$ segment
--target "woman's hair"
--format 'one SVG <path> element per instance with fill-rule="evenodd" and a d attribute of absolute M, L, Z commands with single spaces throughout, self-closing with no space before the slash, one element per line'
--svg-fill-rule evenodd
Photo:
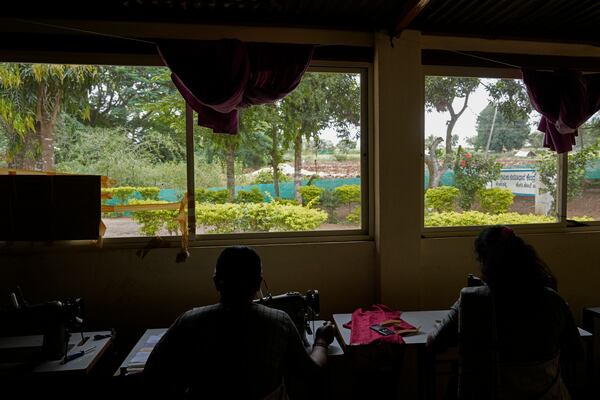
<path fill-rule="evenodd" d="M 498 290 L 527 290 L 546 287 L 550 287 L 556 290 L 557 286 L 556 280 L 549 268 L 538 256 L 534 248 L 516 235 L 512 229 L 504 226 L 493 226 L 483 230 L 476 239 L 474 244 L 476 257 L 480 264 L 484 280 L 491 287 Z"/>

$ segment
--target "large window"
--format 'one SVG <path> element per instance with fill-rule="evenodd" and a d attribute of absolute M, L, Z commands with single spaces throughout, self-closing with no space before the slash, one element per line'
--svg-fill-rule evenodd
<path fill-rule="evenodd" d="M 425 76 L 425 106 L 424 227 L 478 226 L 496 224 L 546 224 L 559 222 L 559 156 L 543 148 L 543 134 L 536 129 L 540 117 L 532 108 L 521 79 L 482 78 L 447 76 Z M 586 210 L 573 206 L 570 218 L 585 219 Z"/>
<path fill-rule="evenodd" d="M 184 102 L 171 81 L 168 69 L 161 67 L 29 64 L 1 63 L 0 72 L 0 167 L 20 173 L 48 172 L 103 175 L 103 222 L 106 227 L 105 237 L 167 236 L 180 235 L 186 221 L 187 161 L 194 160 L 196 234 L 317 231 L 362 231 L 365 224 L 365 198 L 366 138 L 362 112 L 365 97 L 364 72 L 358 69 L 347 72 L 307 72 L 297 90 L 275 104 L 246 108 L 241 113 L 239 134 L 234 136 L 219 134 L 193 124 L 194 148 L 186 147 L 186 111 Z"/>
<path fill-rule="evenodd" d="M 591 117 L 579 130 L 575 148 L 568 156 L 568 177 L 566 197 L 567 205 L 567 218 L 579 222 L 587 223 L 591 221 L 600 221 L 600 112 Z"/>

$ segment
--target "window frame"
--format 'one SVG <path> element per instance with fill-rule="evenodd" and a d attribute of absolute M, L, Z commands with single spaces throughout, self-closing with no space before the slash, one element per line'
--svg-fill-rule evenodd
<path fill-rule="evenodd" d="M 250 244 L 263 244 L 327 242 L 371 241 L 374 237 L 374 191 L 373 114 L 373 63 L 361 61 L 336 61 L 312 60 L 307 72 L 343 72 L 360 74 L 361 94 L 360 158 L 361 166 L 361 227 L 356 229 L 339 229 L 323 231 L 265 232 L 213 234 L 189 234 L 188 244 L 190 248 L 209 245 L 224 245 L 235 244 L 241 241 Z M 15 55 L 10 53 L 0 54 L 0 62 L 15 63 L 44 63 L 94 65 L 116 65 L 149 67 L 164 66 L 157 57 L 151 55 L 105 54 L 91 53 L 81 54 L 62 52 L 40 54 L 31 52 L 25 52 Z M 115 248 L 138 248 L 151 242 L 156 237 L 144 236 L 132 236 L 130 237 L 108 237 L 100 239 L 102 247 Z M 190 134 L 193 145 L 193 122 L 196 116 L 194 112 L 190 123 L 186 103 L 185 107 L 186 129 L 186 171 L 187 189 L 191 186 L 188 177 Z M 164 244 L 157 247 L 178 247 L 181 243 L 181 235 L 159 237 Z M 59 243 L 71 245 L 85 245 L 91 241 L 74 240 Z M 194 226 L 196 217 L 194 212 L 193 218 Z M 195 157 L 192 150 L 191 156 Z"/>
<path fill-rule="evenodd" d="M 557 155 L 557 209 L 556 222 L 549 223 L 521 224 L 510 225 L 516 232 L 525 234 L 546 233 L 564 233 L 600 230 L 600 221 L 594 221 L 586 222 L 582 225 L 576 224 L 567 220 L 567 206 L 568 156 L 566 152 Z M 509 68 L 495 68 L 435 65 L 422 65 L 423 98 L 422 131 L 420 137 L 421 166 L 424 166 L 425 146 L 425 76 L 431 76 L 471 77 L 507 79 L 523 79 L 520 70 Z M 421 233 L 422 237 L 427 238 L 476 236 L 481 230 L 490 225 L 481 225 L 450 227 L 426 227 L 424 216 L 425 206 L 424 202 L 425 188 L 421 186 L 420 200 Z M 425 167 L 419 168 L 420 182 L 424 182 Z"/>

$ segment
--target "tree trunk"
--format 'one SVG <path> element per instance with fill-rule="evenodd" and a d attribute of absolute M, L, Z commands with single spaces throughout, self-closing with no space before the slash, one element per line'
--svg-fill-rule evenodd
<path fill-rule="evenodd" d="M 277 128 L 273 127 L 271 131 L 272 144 L 271 153 L 271 165 L 273 173 L 273 182 L 275 198 L 278 199 L 280 198 L 280 192 L 279 183 L 278 168 L 280 160 L 279 159 L 279 152 L 278 135 Z"/>
<path fill-rule="evenodd" d="M 446 134 L 445 153 L 446 152 L 445 158 L 447 161 L 452 154 L 452 132 L 456 123 L 458 118 L 454 116 L 452 116 L 448 123 L 447 127 Z"/>
<path fill-rule="evenodd" d="M 299 133 L 294 141 L 294 197 L 300 204 L 302 200 L 301 195 L 299 189 L 301 185 L 301 180 L 302 178 L 301 174 L 302 164 L 302 134 Z"/>
<path fill-rule="evenodd" d="M 43 123 L 43 122 L 38 125 L 36 132 L 40 139 L 41 151 L 41 169 L 44 171 L 54 171 L 54 149 L 53 145 L 54 127 L 49 123 Z"/>
<path fill-rule="evenodd" d="M 226 151 L 226 168 L 227 184 L 227 188 L 229 192 L 229 201 L 232 202 L 235 196 L 235 151 L 236 147 L 235 143 L 228 143 Z"/>
<path fill-rule="evenodd" d="M 436 151 L 437 147 L 443 139 L 439 137 L 435 138 L 429 147 L 429 154 L 426 154 L 424 160 L 429 172 L 429 181 L 428 188 L 438 187 L 443 174 L 447 169 L 447 165 L 440 165 L 440 164 L 437 158 Z"/>

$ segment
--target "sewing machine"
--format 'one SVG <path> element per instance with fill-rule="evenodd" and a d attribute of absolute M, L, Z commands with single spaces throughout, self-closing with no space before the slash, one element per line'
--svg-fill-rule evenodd
<path fill-rule="evenodd" d="M 281 310 L 288 314 L 296 326 L 306 347 L 309 345 L 306 333 L 313 334 L 308 322 L 315 319 L 319 314 L 320 310 L 320 300 L 318 290 L 308 290 L 304 296 L 298 292 L 289 292 L 279 295 L 274 296 L 270 294 L 264 297 L 254 300 L 254 302 L 269 307 Z"/>
<path fill-rule="evenodd" d="M 19 295 L 11 293 L 9 297 L 13 308 L 0 313 L 0 320 L 6 328 L 4 333 L 23 335 L 43 334 L 43 341 L 41 349 L 41 358 L 48 360 L 57 360 L 63 357 L 67 351 L 69 339 L 69 330 L 73 330 L 82 324 L 83 303 L 81 298 L 50 301 L 33 305 L 29 305 L 18 291 Z"/>

